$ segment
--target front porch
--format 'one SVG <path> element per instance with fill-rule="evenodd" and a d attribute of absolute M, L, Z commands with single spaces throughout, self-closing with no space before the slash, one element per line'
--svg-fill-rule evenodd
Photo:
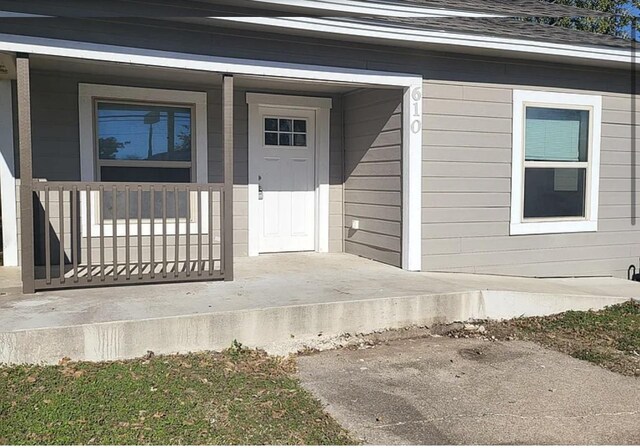
<path fill-rule="evenodd" d="M 413 273 L 348 254 L 278 254 L 236 259 L 236 277 L 235 282 L 174 284 L 41 292 L 34 295 L 24 295 L 8 288 L 0 296 L 0 362 L 56 362 L 63 357 L 91 360 L 119 359 L 141 356 L 150 350 L 158 354 L 166 353 L 224 349 L 235 339 L 250 346 L 261 347 L 275 353 L 295 352 L 317 338 L 331 338 L 346 333 L 366 333 L 381 329 L 462 321 L 475 318 L 509 318 L 524 315 L 553 314 L 571 309 L 582 310 L 601 307 L 633 298 L 640 298 L 640 283 L 612 278 L 539 279 L 464 274 Z"/>
<path fill-rule="evenodd" d="M 285 72 L 268 66 L 236 64 L 237 73 L 219 72 L 216 67 L 231 67 L 228 63 L 193 61 L 194 69 L 160 55 L 157 62 L 141 64 L 111 60 L 101 53 L 91 60 L 47 54 L 14 54 L 17 80 L 9 90 L 15 98 L 0 105 L 14 115 L 14 138 L 18 143 L 14 157 L 19 163 L 2 183 L 3 211 L 9 197 L 16 196 L 17 209 L 2 218 L 14 224 L 14 259 L 21 264 L 23 292 L 102 286 L 221 280 L 233 280 L 236 260 L 265 253 L 282 252 L 350 253 L 409 270 L 419 270 L 420 262 L 420 80 L 364 71 L 345 73 L 307 68 Z M 144 122 L 128 134 L 112 122 L 133 117 L 144 118 Z M 274 167 L 274 161 L 287 158 L 288 165 Z M 187 132 L 178 133 L 179 123 Z"/>

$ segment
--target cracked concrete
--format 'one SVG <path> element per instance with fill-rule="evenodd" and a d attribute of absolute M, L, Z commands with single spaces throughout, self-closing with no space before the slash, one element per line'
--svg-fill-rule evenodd
<path fill-rule="evenodd" d="M 473 339 L 452 339 L 444 337 L 429 337 L 424 339 L 402 340 L 360 350 L 348 349 L 325 352 L 299 358 L 300 374 L 303 385 L 324 402 L 329 412 L 346 428 L 369 444 L 490 444 L 547 444 L 562 445 L 585 444 L 639 444 L 640 440 L 640 379 L 621 376 L 588 363 L 526 342 L 490 342 Z"/>

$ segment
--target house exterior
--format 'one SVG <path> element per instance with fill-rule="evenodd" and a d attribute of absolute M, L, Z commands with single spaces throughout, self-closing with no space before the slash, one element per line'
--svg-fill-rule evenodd
<path fill-rule="evenodd" d="M 35 0 L 22 4 L 0 1 L 0 143 L 3 159 L 0 174 L 5 265 L 21 265 L 24 291 L 150 282 L 233 279 L 233 258 L 292 251 L 347 252 L 412 271 L 438 271 L 529 276 L 623 276 L 640 253 L 640 231 L 637 224 L 637 62 L 631 41 L 531 23 L 511 17 L 578 15 L 588 12 L 533 1 L 410 0 L 345 2 L 265 0 L 221 1 L 115 1 L 51 2 Z"/>

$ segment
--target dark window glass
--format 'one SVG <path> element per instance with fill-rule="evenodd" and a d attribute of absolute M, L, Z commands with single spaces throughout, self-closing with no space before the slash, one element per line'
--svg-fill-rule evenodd
<path fill-rule="evenodd" d="M 169 168 L 147 167 L 126 167 L 102 166 L 100 169 L 101 180 L 105 182 L 146 182 L 169 183 L 186 183 L 191 182 L 191 172 L 190 168 Z"/>
<path fill-rule="evenodd" d="M 268 131 L 277 131 L 278 129 L 278 119 L 274 118 L 266 118 L 265 121 L 265 130 Z"/>
<path fill-rule="evenodd" d="M 294 132 L 306 132 L 306 120 L 294 120 Z"/>
<path fill-rule="evenodd" d="M 306 134 L 294 134 L 294 146 L 306 146 L 307 142 L 306 141 Z"/>
<path fill-rule="evenodd" d="M 585 205 L 586 169 L 582 168 L 525 168 L 524 218 L 585 217 Z"/>
<path fill-rule="evenodd" d="M 297 120 L 282 118 L 265 118 L 265 133 L 264 140 L 266 146 L 284 146 L 288 147 L 295 146 L 302 147 L 307 146 L 307 134 L 306 136 L 307 125 L 306 120 Z"/>
<path fill-rule="evenodd" d="M 268 145 L 278 145 L 278 134 L 276 133 L 267 132 L 266 134 L 265 132 L 265 144 Z"/>
<path fill-rule="evenodd" d="M 280 134 L 279 135 L 279 142 L 280 146 L 291 146 L 292 142 L 291 141 L 292 134 L 282 133 Z"/>
<path fill-rule="evenodd" d="M 279 122 L 279 130 L 285 132 L 291 132 L 292 130 L 292 120 L 290 119 L 280 119 Z"/>
<path fill-rule="evenodd" d="M 191 133 L 192 129 L 191 116 L 191 109 L 179 107 L 123 104 L 100 102 L 97 108 L 97 126 L 99 159 L 104 160 L 124 160 L 191 161 Z"/>

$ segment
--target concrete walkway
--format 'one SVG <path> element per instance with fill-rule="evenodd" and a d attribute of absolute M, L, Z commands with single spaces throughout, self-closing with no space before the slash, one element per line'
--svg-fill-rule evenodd
<path fill-rule="evenodd" d="M 436 444 L 489 445 L 608 445 L 637 444 L 640 439 L 640 380 L 616 374 L 583 361 L 524 342 L 485 342 L 480 340 L 439 338 L 398 341 L 364 350 L 346 350 L 331 351 L 299 358 L 300 375 L 303 385 L 329 406 L 328 411 L 346 428 L 369 444 L 432 445 Z"/>
<path fill-rule="evenodd" d="M 63 356 L 79 359 L 99 360 L 140 356 L 151 350 L 160 353 L 225 348 L 234 340 L 284 353 L 302 348 L 306 339 L 350 332 L 366 332 L 380 329 L 479 318 L 507 318 L 524 314 L 541 315 L 572 309 L 598 308 L 633 297 L 640 298 L 640 283 L 610 278 L 567 279 L 547 280 L 464 274 L 413 273 L 346 254 L 327 254 L 304 253 L 274 255 L 238 259 L 236 263 L 236 280 L 232 282 L 189 283 L 55 291 L 25 296 L 10 290 L 0 297 L 0 362 L 55 362 Z"/>

